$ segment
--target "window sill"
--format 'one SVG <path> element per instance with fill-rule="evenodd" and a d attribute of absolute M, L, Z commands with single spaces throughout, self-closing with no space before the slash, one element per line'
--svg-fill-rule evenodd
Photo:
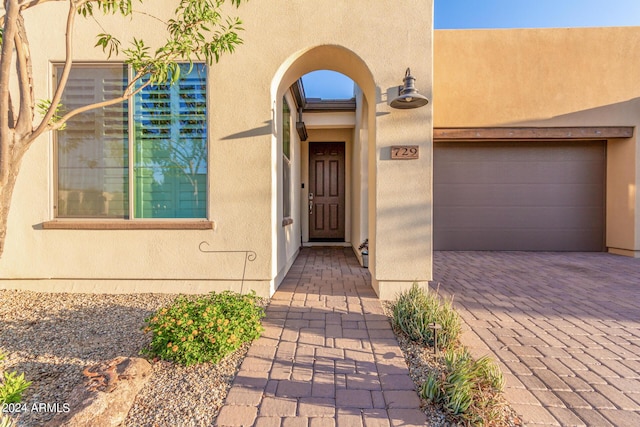
<path fill-rule="evenodd" d="M 214 228 L 214 222 L 207 220 L 150 220 L 146 221 L 136 220 L 86 220 L 67 219 L 63 220 L 57 220 L 47 221 L 41 224 L 43 229 L 82 230 L 209 230 Z"/>
<path fill-rule="evenodd" d="M 284 218 L 282 222 L 282 226 L 285 227 L 288 225 L 294 224 L 292 223 L 294 222 L 293 218 L 289 217 L 285 218 Z"/>

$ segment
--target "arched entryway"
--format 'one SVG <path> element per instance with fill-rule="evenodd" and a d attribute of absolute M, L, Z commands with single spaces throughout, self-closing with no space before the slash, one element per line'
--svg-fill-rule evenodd
<path fill-rule="evenodd" d="M 274 243 L 274 268 L 277 273 L 276 283 L 280 282 L 292 264 L 301 246 L 317 243 L 332 243 L 353 247 L 359 256 L 358 246 L 366 239 L 371 237 L 369 226 L 372 213 L 369 209 L 370 194 L 374 187 L 375 168 L 369 168 L 370 143 L 375 141 L 375 110 L 376 90 L 371 72 L 362 59 L 349 49 L 334 45 L 321 45 L 292 54 L 282 65 L 272 81 L 272 103 L 273 107 L 275 160 L 273 194 L 275 194 L 273 208 L 275 236 Z M 297 89 L 301 76 L 316 70 L 331 70 L 345 75 L 355 82 L 353 108 L 334 105 L 321 112 L 311 108 Z M 314 190 L 324 178 L 338 194 L 339 201 L 322 211 L 319 192 Z M 315 232 L 323 223 L 333 230 L 323 233 Z M 337 175 L 331 180 L 327 173 Z"/>

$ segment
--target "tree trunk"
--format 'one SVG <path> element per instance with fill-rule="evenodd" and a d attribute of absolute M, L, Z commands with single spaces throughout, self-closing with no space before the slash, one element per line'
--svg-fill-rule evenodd
<path fill-rule="evenodd" d="M 13 159 L 10 166 L 6 172 L 5 181 L 0 187 L 0 259 L 3 255 L 7 229 L 7 225 L 12 197 L 22 158 L 22 153 Z"/>
<path fill-rule="evenodd" d="M 14 149 L 10 154 L 10 158 L 9 162 L 5 163 L 6 169 L 3 182 L 0 182 L 0 259 L 4 251 L 4 246 L 7 233 L 7 222 L 9 218 L 9 209 L 11 206 L 11 200 L 22 161 L 25 150 L 14 148 L 20 144 L 20 141 L 12 141 L 11 145 Z M 2 141 L 3 144 L 9 145 L 7 141 Z M 11 132 L 13 138 L 19 138 Z"/>

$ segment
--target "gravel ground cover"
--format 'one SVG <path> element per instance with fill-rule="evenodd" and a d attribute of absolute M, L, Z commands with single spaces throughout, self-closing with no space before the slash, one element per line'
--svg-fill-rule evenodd
<path fill-rule="evenodd" d="M 25 393 L 23 401 L 30 407 L 33 403 L 64 404 L 75 386 L 85 381 L 82 372 L 84 367 L 120 356 L 137 357 L 150 340 L 150 336 L 143 334 L 144 319 L 159 308 L 170 303 L 177 295 L 155 294 L 131 294 L 115 295 L 93 294 L 41 293 L 25 291 L 0 290 L 0 351 L 8 356 L 0 365 L 0 370 L 24 372 L 26 377 L 32 384 Z M 185 367 L 162 361 L 153 362 L 153 373 L 150 380 L 137 397 L 125 423 L 127 427 L 163 426 L 212 426 L 249 346 L 245 345 L 216 365 L 208 364 Z M 409 368 L 410 374 L 418 388 L 432 369 L 438 364 L 431 351 L 412 342 L 398 331 L 395 331 Z M 42 426 L 54 416 L 54 412 L 27 412 L 14 414 L 18 426 Z M 439 408 L 424 403 L 423 409 L 432 424 L 437 426 L 452 425 Z"/>
<path fill-rule="evenodd" d="M 0 351 L 8 356 L 0 365 L 2 370 L 23 372 L 32 384 L 23 396 L 28 409 L 33 403 L 64 404 L 75 386 L 85 381 L 82 372 L 84 367 L 120 356 L 139 357 L 139 351 L 149 343 L 150 337 L 142 332 L 144 319 L 159 308 L 170 303 L 177 295 L 155 294 L 99 295 L 93 294 L 39 293 L 24 291 L 0 290 Z M 165 362 L 154 362 L 152 377 L 138 396 L 126 421 L 126 426 L 208 426 L 212 425 L 247 349 L 246 345 L 216 365 L 206 364 L 186 368 Z M 15 415 L 18 426 L 41 426 L 53 418 L 55 412 L 33 412 L 29 410 Z"/>

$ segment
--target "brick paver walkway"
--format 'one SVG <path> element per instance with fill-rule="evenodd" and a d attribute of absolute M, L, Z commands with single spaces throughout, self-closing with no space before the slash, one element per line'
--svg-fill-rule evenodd
<path fill-rule="evenodd" d="M 217 419 L 217 426 L 297 427 L 357 426 L 361 427 L 424 426 L 427 418 L 418 408 L 420 403 L 402 354 L 379 301 L 371 287 L 368 271 L 360 267 L 350 248 L 304 248 L 267 308 L 264 333 L 251 347 L 232 386 L 226 402 Z"/>
<path fill-rule="evenodd" d="M 640 426 L 640 260 L 601 253 L 436 252 L 434 263 L 435 280 L 441 282 L 441 293 L 455 294 L 455 304 L 471 330 L 464 333 L 463 343 L 473 347 L 476 354 L 483 354 L 490 350 L 500 361 L 507 378 L 506 396 L 528 425 L 597 426 Z"/>

